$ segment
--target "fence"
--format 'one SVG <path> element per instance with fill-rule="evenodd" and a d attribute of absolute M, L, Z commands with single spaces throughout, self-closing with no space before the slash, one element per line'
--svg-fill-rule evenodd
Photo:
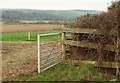
<path fill-rule="evenodd" d="M 38 73 L 39 73 L 46 70 L 51 67 L 59 63 L 61 59 L 61 45 L 60 40 L 56 39 L 58 40 L 54 39 L 56 40 L 52 41 L 41 43 L 40 41 L 40 37 L 51 36 L 60 35 L 60 33 L 53 33 L 49 34 L 42 34 L 38 35 Z"/>
<path fill-rule="evenodd" d="M 115 47 L 115 45 L 107 44 L 103 46 L 105 47 L 103 47 L 97 43 L 93 43 L 86 41 L 74 41 L 72 38 L 72 34 L 89 34 L 100 35 L 104 35 L 103 32 L 104 34 L 104 30 L 100 29 L 84 28 L 64 28 L 62 32 L 62 59 L 64 59 L 67 54 L 66 51 L 69 49 L 65 46 L 69 45 L 72 46 L 76 46 L 81 47 L 93 49 L 101 49 L 107 51 L 115 52 L 117 57 L 115 57 L 115 61 L 113 62 L 102 61 L 99 65 L 99 62 L 97 61 L 91 61 L 81 60 L 81 62 L 91 64 L 95 66 L 95 67 L 99 67 L 112 68 L 116 68 L 116 75 L 118 75 L 120 66 L 120 61 L 119 63 L 120 59 L 120 52 L 119 54 L 120 50 L 120 41 L 119 32 L 115 30 L 109 32 L 109 35 L 106 36 L 110 37 L 108 36 L 113 36 L 117 37 L 117 43 Z"/>

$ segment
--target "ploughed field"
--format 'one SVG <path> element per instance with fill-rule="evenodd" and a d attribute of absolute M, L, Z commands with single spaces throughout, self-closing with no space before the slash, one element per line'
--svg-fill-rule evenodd
<path fill-rule="evenodd" d="M 3 61 L 2 66 L 3 66 L 2 70 L 3 76 L 3 80 L 13 80 L 18 79 L 16 78 L 23 75 L 29 75 L 29 74 L 34 72 L 37 71 L 37 43 L 31 42 L 3 42 L 2 45 L 3 46 L 2 49 L 2 63 Z"/>
<path fill-rule="evenodd" d="M 46 24 L 15 24 L 17 25 L 13 24 L 15 25 L 11 24 L 12 25 L 8 24 L 3 24 L 2 27 L 2 33 L 0 33 L 1 36 L 2 34 L 2 39 L 1 37 L 0 41 L 27 41 L 28 39 L 28 32 L 30 32 L 30 39 L 31 37 L 30 41 L 37 41 L 37 35 L 40 34 L 45 34 L 54 33 L 58 33 L 62 30 L 59 30 L 63 27 L 60 25 Z M 49 41 L 49 38 L 44 38 L 44 41 L 46 39 L 47 40 L 48 39 Z"/>
<path fill-rule="evenodd" d="M 34 73 L 37 73 L 37 42 L 3 42 L 2 53 L 3 54 L 2 59 L 2 63 L 3 69 L 2 67 L 3 80 L 16 80 L 20 77 L 28 75 L 26 76 L 28 76 Z M 46 45 L 41 45 L 42 49 L 43 50 L 47 50 L 51 48 L 55 48 L 53 47 L 57 44 L 54 42 L 50 43 L 49 45 L 49 43 Z M 45 52 L 48 54 L 52 52 L 50 51 Z M 55 56 L 55 54 L 50 56 L 49 57 L 49 58 L 53 56 Z M 57 48 L 56 50 L 58 50 Z M 54 60 L 53 58 L 52 60 Z"/>
<path fill-rule="evenodd" d="M 14 32 L 27 31 L 35 31 L 48 30 L 56 30 L 61 29 L 61 25 L 49 24 L 3 24 L 2 27 L 2 32 Z"/>

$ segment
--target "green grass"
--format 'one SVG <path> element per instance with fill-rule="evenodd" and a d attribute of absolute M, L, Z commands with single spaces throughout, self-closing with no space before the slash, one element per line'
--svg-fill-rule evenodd
<path fill-rule="evenodd" d="M 0 41 L 28 41 L 28 32 L 9 32 L 7 33 L 0 33 L 1 36 L 2 34 L 2 39 L 1 37 Z M 29 41 L 37 41 L 37 35 L 39 34 L 43 34 L 54 33 L 58 33 L 61 31 L 59 30 L 49 30 L 47 31 L 35 31 L 31 32 L 31 40 Z M 44 41 L 55 40 L 59 38 L 59 35 L 54 35 L 56 36 L 51 36 L 41 37 L 41 41 Z"/>
<path fill-rule="evenodd" d="M 42 71 L 39 75 L 37 72 L 32 74 L 32 75 L 21 76 L 16 80 L 27 81 L 73 81 L 73 80 L 75 81 L 79 81 L 83 80 L 88 81 L 104 81 L 106 80 L 108 76 L 106 76 L 103 74 L 97 72 L 95 68 L 91 65 L 85 64 L 81 64 L 78 66 L 74 66 L 73 64 L 69 63 L 61 63 L 57 65 L 43 72 Z"/>

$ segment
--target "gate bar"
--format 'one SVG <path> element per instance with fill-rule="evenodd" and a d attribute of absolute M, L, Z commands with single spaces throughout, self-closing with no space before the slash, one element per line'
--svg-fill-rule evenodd
<path fill-rule="evenodd" d="M 50 34 L 39 34 L 37 35 L 38 41 L 38 73 L 40 73 L 41 72 L 40 67 L 40 57 L 41 59 L 40 54 L 40 37 L 43 36 L 50 36 L 55 35 L 59 35 L 61 33 L 52 33 Z M 55 65 L 55 64 L 54 63 L 54 65 Z M 50 67 L 51 67 L 51 66 L 50 65 Z M 47 69 L 47 68 L 46 67 L 46 69 Z"/>

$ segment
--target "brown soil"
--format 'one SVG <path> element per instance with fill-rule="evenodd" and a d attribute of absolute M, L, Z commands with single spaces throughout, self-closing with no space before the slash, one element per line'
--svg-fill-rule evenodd
<path fill-rule="evenodd" d="M 2 42 L 2 67 L 3 65 L 2 71 L 2 75 L 3 73 L 2 78 L 4 80 L 10 81 L 13 80 L 18 80 L 18 79 L 20 76 L 31 75 L 36 72 L 37 74 L 37 50 L 38 52 L 37 47 L 37 42 Z M 58 47 L 54 41 L 53 43 L 49 43 L 46 45 L 41 45 L 41 50 L 42 48 L 41 52 L 42 51 L 46 50 L 50 48 L 54 48 L 54 46 L 57 46 Z M 56 50 L 58 50 L 57 48 Z"/>
<path fill-rule="evenodd" d="M 3 54 L 2 56 L 2 60 L 3 64 L 2 62 L 3 66 L 2 64 L 3 68 L 2 67 L 3 72 L 2 70 L 3 76 L 3 80 L 13 80 L 17 79 L 17 77 L 24 75 L 28 75 L 34 72 L 37 72 L 37 43 L 25 42 L 3 42 L 2 46 L 3 45 L 2 49 L 3 47 L 2 54 Z"/>
<path fill-rule="evenodd" d="M 35 31 L 44 30 L 48 30 L 61 29 L 61 25 L 49 24 L 13 24 L 15 25 L 11 24 L 3 24 L 2 27 L 2 32 L 14 32 L 27 31 Z"/>

